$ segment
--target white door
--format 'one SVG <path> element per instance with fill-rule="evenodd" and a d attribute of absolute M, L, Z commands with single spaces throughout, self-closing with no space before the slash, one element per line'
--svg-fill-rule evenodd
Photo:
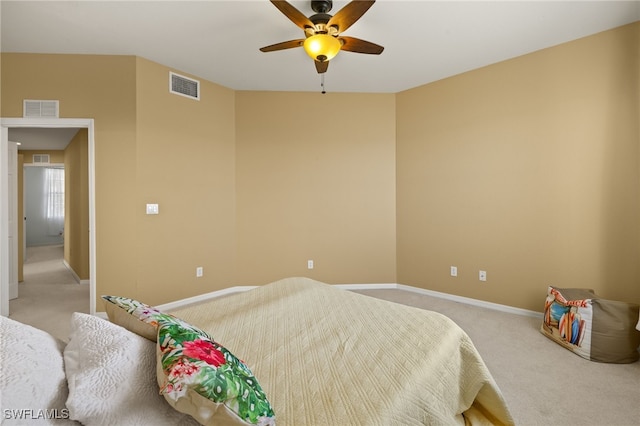
<path fill-rule="evenodd" d="M 8 226 L 8 202 L 0 202 L 0 315 L 5 316 L 9 316 L 9 269 Z M 0 126 L 0 200 L 3 201 L 8 198 L 8 157 L 8 130 L 5 126 Z"/>
<path fill-rule="evenodd" d="M 17 160 L 18 154 L 17 143 L 8 141 L 8 146 L 8 234 L 9 274 L 9 300 L 18 298 L 18 242 L 19 238 L 18 233 L 18 175 Z"/>

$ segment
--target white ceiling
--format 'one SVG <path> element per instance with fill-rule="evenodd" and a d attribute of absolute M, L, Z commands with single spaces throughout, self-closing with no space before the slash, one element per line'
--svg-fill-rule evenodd
<path fill-rule="evenodd" d="M 5 52 L 136 55 L 236 90 L 301 91 L 321 91 L 320 78 L 311 59 L 299 48 L 262 54 L 258 48 L 282 41 L 303 38 L 303 32 L 267 0 L 149 1 L 22 1 L 0 0 L 0 48 Z M 361 19 L 343 34 L 381 44 L 386 50 L 379 56 L 342 52 L 332 60 L 325 76 L 325 87 L 328 92 L 364 92 L 395 93 L 467 71 L 640 20 L 640 1 L 427 1 L 378 0 Z M 78 129 L 10 129 L 9 138 L 23 143 L 21 149 L 63 149 Z M 313 15 L 309 0 L 290 2 L 307 16 Z M 348 2 L 335 0 L 331 15 L 341 9 Z"/>
<path fill-rule="evenodd" d="M 9 128 L 8 133 L 8 137 L 9 141 L 20 142 L 19 150 L 64 150 L 71 140 L 79 130 L 78 128 Z"/>
<path fill-rule="evenodd" d="M 303 38 L 303 32 L 267 0 L 153 1 L 22 1 L 2 0 L 0 4 L 1 24 L 1 51 L 9 52 L 136 55 L 236 90 L 320 91 L 320 79 L 311 60 L 301 48 L 265 53 L 259 51 L 260 47 L 291 39 Z M 325 76 L 325 86 L 328 92 L 377 92 L 394 93 L 490 64 L 640 20 L 640 1 L 417 1 L 379 0 L 361 19 L 343 34 L 381 44 L 386 48 L 380 56 L 342 52 L 332 60 Z M 290 2 L 307 16 L 313 14 L 309 0 Z M 348 2 L 336 0 L 330 13 L 334 14 Z"/>

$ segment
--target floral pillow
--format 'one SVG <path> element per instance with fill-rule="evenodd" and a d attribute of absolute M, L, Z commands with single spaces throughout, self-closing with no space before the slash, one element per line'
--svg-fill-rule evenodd
<path fill-rule="evenodd" d="M 204 425 L 235 423 L 266 425 L 275 425 L 275 416 L 272 408 L 255 376 L 243 362 L 203 331 L 177 318 L 166 317 L 158 319 L 159 326 L 157 340 L 157 375 L 160 392 L 170 404 L 178 411 L 189 414 Z"/>
<path fill-rule="evenodd" d="M 175 318 L 171 315 L 160 311 L 156 308 L 130 298 L 115 296 L 103 295 L 102 297 L 105 301 L 105 308 L 110 321 L 123 327 L 130 331 L 155 342 L 157 337 L 158 321 L 161 318 Z"/>

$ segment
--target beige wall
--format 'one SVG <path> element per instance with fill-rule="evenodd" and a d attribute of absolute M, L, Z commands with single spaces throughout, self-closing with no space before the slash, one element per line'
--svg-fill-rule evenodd
<path fill-rule="evenodd" d="M 638 56 L 640 25 L 636 23 L 397 94 L 398 220 L 398 282 L 539 311 L 547 286 L 594 288 L 601 296 L 640 303 L 639 199 Z M 449 277 L 449 265 L 457 265 L 459 277 Z M 478 281 L 478 270 L 487 270 L 487 283 Z"/>
<path fill-rule="evenodd" d="M 2 114 L 6 117 L 21 117 L 23 99 L 59 99 L 61 118 L 93 118 L 95 122 L 96 192 L 97 294 L 120 294 L 143 299 L 152 303 L 161 303 L 226 287 L 232 284 L 234 249 L 234 115 L 233 92 L 212 83 L 202 82 L 202 101 L 192 101 L 168 92 L 168 69 L 152 62 L 128 56 L 2 54 Z M 144 215 L 147 202 L 159 202 L 161 214 L 155 217 Z M 195 266 L 205 267 L 205 277 L 195 281 Z M 98 299 L 98 311 L 103 306 Z"/>
<path fill-rule="evenodd" d="M 129 294 L 135 288 L 137 267 L 136 238 L 135 204 L 136 194 L 134 182 L 136 177 L 135 156 L 135 57 L 122 56 L 2 54 L 2 113 L 4 117 L 22 117 L 22 99 L 60 99 L 60 118 L 95 118 L 96 194 L 97 286 L 97 295 L 105 293 Z"/>
<path fill-rule="evenodd" d="M 96 226 L 97 261 L 96 272 L 97 309 L 102 310 L 100 294 L 118 294 L 141 299 L 156 304 L 228 287 L 233 276 L 234 236 L 234 115 L 233 92 L 212 83 L 203 83 L 201 101 L 192 101 L 168 93 L 168 68 L 131 56 L 4 54 L 2 58 L 2 113 L 4 117 L 22 117 L 22 99 L 60 99 L 60 118 L 93 118 L 95 126 Z M 154 217 L 143 214 L 147 202 L 159 202 L 161 214 Z M 195 281 L 195 266 L 205 267 L 205 277 Z"/>
<path fill-rule="evenodd" d="M 33 155 L 43 154 L 47 154 L 50 156 L 49 159 L 51 164 L 64 164 L 64 156 L 65 154 L 63 150 L 30 150 L 28 151 L 22 150 L 18 151 L 23 155 L 24 163 L 29 164 L 33 164 Z"/>
<path fill-rule="evenodd" d="M 60 99 L 61 117 L 95 118 L 97 233 L 97 295 L 108 293 L 136 297 L 154 305 L 235 285 L 260 284 L 287 276 L 304 275 L 331 283 L 396 282 L 539 311 L 547 285 L 591 287 L 605 297 L 640 302 L 640 220 L 638 42 L 639 24 L 634 24 L 396 94 L 337 94 L 265 92 L 236 92 L 202 80 L 202 100 L 194 101 L 167 93 L 168 68 L 140 58 L 121 56 L 2 54 L 2 117 L 21 117 L 23 99 Z M 144 214 L 145 203 L 159 203 L 160 215 L 150 216 Z M 486 284 L 476 280 L 479 268 L 489 271 Z M 459 278 L 449 278 L 449 265 L 459 266 Z M 204 278 L 195 279 L 195 267 L 204 266 Z M 315 270 L 306 269 L 307 259 L 315 260 Z"/>
<path fill-rule="evenodd" d="M 265 283 L 289 276 L 305 276 L 331 283 L 395 282 L 395 94 L 340 94 L 261 92 L 237 92 L 236 98 L 237 206 L 238 284 L 244 285 Z M 307 269 L 307 260 L 314 260 L 314 270 Z"/>
<path fill-rule="evenodd" d="M 138 296 L 153 303 L 165 302 L 234 286 L 235 236 L 235 206 L 234 91 L 201 79 L 201 97 L 199 101 L 169 93 L 168 87 L 169 69 L 138 57 L 136 90 L 137 106 L 137 144 L 135 156 L 137 175 L 137 192 L 134 207 L 136 222 L 136 236 L 133 242 L 137 255 Z M 156 216 L 145 214 L 145 203 L 158 203 L 160 214 Z M 204 268 L 204 276 L 196 279 L 196 269 L 199 265 Z"/>
<path fill-rule="evenodd" d="M 89 212 L 88 133 L 87 129 L 79 129 L 74 137 L 64 151 L 65 179 L 65 220 L 64 257 L 67 263 L 81 280 L 90 280 L 89 252 Z"/>

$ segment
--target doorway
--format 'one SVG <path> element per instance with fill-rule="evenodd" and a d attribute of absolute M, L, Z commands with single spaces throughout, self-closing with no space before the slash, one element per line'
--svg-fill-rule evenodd
<path fill-rule="evenodd" d="M 96 277 L 96 248 L 95 225 L 95 156 L 94 123 L 92 119 L 10 118 L 1 118 L 0 123 L 0 197 L 2 201 L 0 211 L 0 315 L 9 316 L 9 269 L 17 266 L 10 264 L 9 235 L 9 217 L 7 205 L 9 194 L 8 164 L 9 154 L 8 129 L 13 128 L 86 128 L 88 140 L 88 181 L 89 205 L 89 312 L 94 315 L 96 311 L 95 287 Z"/>
<path fill-rule="evenodd" d="M 31 162 L 23 165 L 23 188 L 22 219 L 24 223 L 23 234 L 19 233 L 23 242 L 23 250 L 33 246 L 64 245 L 65 223 L 65 173 L 64 164 L 56 164 L 38 165 Z M 18 150 L 24 157 L 24 151 Z"/>

